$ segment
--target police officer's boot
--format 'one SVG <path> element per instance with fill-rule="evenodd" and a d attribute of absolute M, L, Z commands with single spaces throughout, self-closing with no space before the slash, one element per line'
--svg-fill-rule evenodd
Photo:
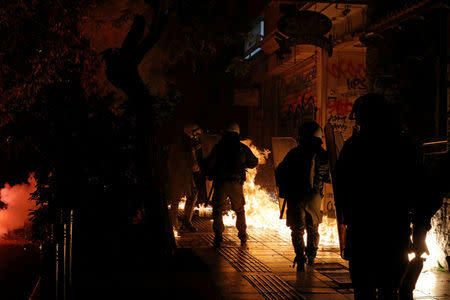
<path fill-rule="evenodd" d="M 193 226 L 193 224 L 192 223 L 187 221 L 183 221 L 183 223 L 180 229 L 183 231 L 196 232 L 197 232 L 197 228 Z"/>
<path fill-rule="evenodd" d="M 247 243 L 248 239 L 248 235 L 247 234 L 243 235 L 245 234 L 239 236 L 241 242 L 240 247 L 241 245 L 241 248 L 246 250 L 248 249 L 248 245 Z"/>
<path fill-rule="evenodd" d="M 307 245 L 305 253 L 307 257 L 307 263 L 310 267 L 314 265 L 314 261 L 317 254 L 319 239 L 318 229 L 318 225 L 313 226 L 309 225 L 308 227 L 307 225 Z"/>
<path fill-rule="evenodd" d="M 296 255 L 295 259 L 294 257 L 293 266 L 292 266 L 294 269 L 297 264 L 297 272 L 305 270 L 305 257 L 302 255 Z"/>

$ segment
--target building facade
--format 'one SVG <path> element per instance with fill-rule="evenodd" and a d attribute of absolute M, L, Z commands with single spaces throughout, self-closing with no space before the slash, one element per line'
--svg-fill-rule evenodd
<path fill-rule="evenodd" d="M 351 136 L 354 123 L 349 117 L 354 101 L 360 96 L 368 92 L 382 93 L 398 109 L 404 131 L 423 147 L 424 158 L 431 173 L 437 174 L 444 183 L 449 171 L 442 171 L 444 161 L 448 160 L 448 138 L 450 131 L 450 68 L 448 62 L 450 56 L 449 37 L 450 28 L 449 7 L 444 1 L 425 0 L 421 1 L 374 1 L 268 1 L 266 7 L 255 21 L 255 26 L 252 32 L 253 40 L 246 44 L 246 59 L 252 67 L 251 76 L 245 81 L 240 82 L 235 90 L 235 104 L 248 106 L 248 134 L 260 147 L 272 149 L 272 137 L 298 137 L 298 127 L 305 121 L 316 121 L 323 127 L 327 124 L 333 125 L 334 131 L 340 133 L 345 141 Z M 309 10 L 326 16 L 332 23 L 331 30 L 325 35 L 332 43 L 332 54 L 324 47 L 308 44 L 290 45 L 289 50 L 280 54 L 280 31 L 278 27 L 279 20 L 294 10 Z M 323 205 L 332 216 L 334 210 L 332 188 L 328 184 Z M 450 221 L 444 217 L 441 236 L 449 235 Z M 443 211 L 447 212 L 448 201 L 444 201 Z M 314 31 L 314 24 L 305 24 L 310 30 Z M 450 250 L 447 242 L 447 254 L 442 256 L 448 258 Z M 446 264 L 444 257 L 442 264 Z"/>

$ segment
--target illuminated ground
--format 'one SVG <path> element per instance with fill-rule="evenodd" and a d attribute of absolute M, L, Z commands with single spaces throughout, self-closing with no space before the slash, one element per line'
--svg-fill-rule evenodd
<path fill-rule="evenodd" d="M 347 262 L 341 259 L 336 248 L 330 247 L 319 249 L 316 266 L 308 269 L 304 272 L 298 273 L 291 267 L 294 256 L 289 235 L 285 233 L 281 234 L 275 231 L 249 228 L 249 250 L 240 249 L 235 227 L 227 227 L 224 236 L 224 243 L 221 249 L 212 248 L 213 236 L 210 219 L 195 217 L 193 222 L 200 230 L 195 233 L 183 233 L 177 240 L 179 248 L 190 248 L 208 267 L 211 271 L 211 277 L 219 293 L 226 299 L 310 299 L 314 300 L 327 299 L 353 299 L 351 284 L 347 267 Z M 450 299 L 450 277 L 449 273 L 434 271 L 429 271 L 422 274 L 415 292 L 415 299 Z"/>

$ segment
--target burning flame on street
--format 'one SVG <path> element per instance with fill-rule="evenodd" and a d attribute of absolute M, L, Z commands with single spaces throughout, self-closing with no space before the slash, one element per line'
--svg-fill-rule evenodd
<path fill-rule="evenodd" d="M 274 231 L 283 236 L 288 237 L 291 231 L 286 225 L 286 219 L 279 219 L 280 211 L 277 194 L 269 192 L 255 183 L 258 168 L 247 170 L 246 179 L 243 188 L 246 202 L 245 207 L 247 225 L 251 228 L 256 228 L 269 231 Z M 339 239 L 336 219 L 324 216 L 322 222 L 319 226 L 319 230 L 320 238 L 319 247 L 339 247 Z M 423 272 L 434 269 L 438 266 L 438 255 L 439 247 L 437 240 L 436 232 L 433 227 L 428 233 L 426 237 L 426 243 L 430 253 L 421 256 L 425 259 L 424 263 Z M 265 164 L 270 152 L 266 149 L 261 151 L 253 144 L 251 140 L 246 140 L 242 142 L 247 145 L 258 159 L 260 164 Z M 236 217 L 233 211 L 229 211 L 223 216 L 224 225 L 229 226 L 235 226 L 236 221 Z M 202 205 L 196 209 L 200 217 L 211 217 L 212 207 Z M 187 197 L 183 197 L 179 203 L 179 209 L 183 211 Z M 179 233 L 174 227 L 174 234 L 176 238 L 181 237 Z M 414 259 L 414 254 L 409 254 L 409 260 Z M 306 242 L 306 232 L 304 238 Z"/>
<path fill-rule="evenodd" d="M 426 243 L 430 254 L 426 256 L 426 261 L 424 262 L 424 266 L 423 270 L 430 270 L 437 267 L 439 264 L 437 259 L 439 250 L 439 246 L 437 243 L 437 237 L 434 228 L 432 228 L 427 234 L 426 239 Z"/>
<path fill-rule="evenodd" d="M 429 253 L 430 254 L 424 253 L 421 256 L 424 260 L 423 268 L 422 271 L 428 271 L 433 269 L 439 266 L 438 257 L 439 250 L 439 246 L 437 243 L 437 237 L 435 232 L 435 228 L 431 228 L 428 232 L 426 236 L 426 243 Z M 410 261 L 415 258 L 415 253 L 409 253 L 408 256 L 409 261 Z"/>
<path fill-rule="evenodd" d="M 257 173 L 257 168 L 247 170 L 246 179 L 243 187 L 246 202 L 245 206 L 247 226 L 267 230 L 274 230 L 283 235 L 290 235 L 290 230 L 286 225 L 286 220 L 279 218 L 280 210 L 277 197 L 275 193 L 270 193 L 260 186 L 254 183 Z M 324 217 L 322 222 L 319 227 L 320 241 L 320 246 L 338 246 L 339 244 L 336 222 L 335 219 Z M 256 146 L 252 144 L 251 140 L 246 140 L 242 142 L 247 145 L 258 159 L 260 164 L 265 164 L 270 152 L 266 149 L 261 151 Z M 234 226 L 236 219 L 234 212 L 230 211 L 224 216 L 224 224 L 227 226 Z"/>

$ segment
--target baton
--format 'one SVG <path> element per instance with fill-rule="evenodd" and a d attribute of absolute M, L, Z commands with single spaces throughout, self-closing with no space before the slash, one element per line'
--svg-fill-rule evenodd
<path fill-rule="evenodd" d="M 214 184 L 212 184 L 212 185 L 207 198 L 205 203 L 204 205 L 206 208 L 211 198 L 212 194 L 214 190 Z"/>
<path fill-rule="evenodd" d="M 283 217 L 284 212 L 286 205 L 286 199 L 283 199 L 283 202 L 280 214 L 280 219 L 284 218 Z"/>

